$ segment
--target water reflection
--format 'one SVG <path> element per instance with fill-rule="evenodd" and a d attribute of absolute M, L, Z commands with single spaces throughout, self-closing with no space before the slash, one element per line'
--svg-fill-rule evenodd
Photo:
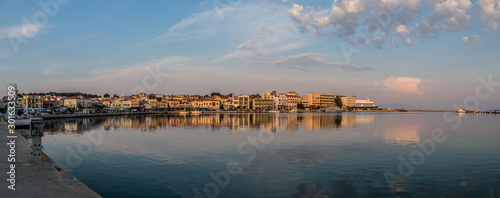
<path fill-rule="evenodd" d="M 227 169 L 227 161 L 235 161 L 241 169 L 241 174 L 230 178 L 230 184 L 220 191 L 219 197 L 312 197 L 498 197 L 500 193 L 500 169 L 498 119 L 487 115 L 472 117 L 458 129 L 448 133 L 450 139 L 435 146 L 435 153 L 425 158 L 425 163 L 413 167 L 415 172 L 389 189 L 386 173 L 400 174 L 401 156 L 407 159 L 409 154 L 420 149 L 417 143 L 429 138 L 433 129 L 438 128 L 449 129 L 449 123 L 441 121 L 443 115 L 439 113 L 344 113 L 340 114 L 218 114 L 194 116 L 173 116 L 161 115 L 88 118 L 44 121 L 47 134 L 44 138 L 45 152 L 65 169 L 72 168 L 75 176 L 104 197 L 194 197 L 193 188 L 204 190 L 204 185 L 214 181 L 209 172 L 219 173 Z M 102 133 L 102 142 L 93 148 L 90 155 L 82 157 L 82 163 L 77 167 L 69 167 L 67 162 L 68 148 L 76 149 L 88 140 L 86 135 L 77 135 L 86 131 Z M 258 134 L 276 130 L 273 141 L 260 150 L 253 144 L 248 143 L 250 139 L 258 139 Z M 248 160 L 253 152 L 242 153 L 239 146 L 243 143 L 245 151 L 255 150 L 255 158 Z"/>
<path fill-rule="evenodd" d="M 411 143 L 418 142 L 420 141 L 420 136 L 416 126 L 395 126 L 395 127 L 387 129 L 383 135 L 383 138 L 389 143 L 393 143 L 401 145 L 407 145 Z"/>
<path fill-rule="evenodd" d="M 163 130 L 169 128 L 192 128 L 207 127 L 216 130 L 224 128 L 236 131 L 240 130 L 263 129 L 274 131 L 278 129 L 289 131 L 297 131 L 301 126 L 311 131 L 321 129 L 354 128 L 358 124 L 369 124 L 373 123 L 374 115 L 338 114 L 210 114 L 212 115 L 190 116 L 166 115 L 132 116 L 112 117 L 85 118 L 58 120 L 49 120 L 44 123 L 45 132 L 69 132 L 78 133 L 101 128 L 105 130 L 118 129 L 136 129 L 144 132 L 152 130 Z"/>

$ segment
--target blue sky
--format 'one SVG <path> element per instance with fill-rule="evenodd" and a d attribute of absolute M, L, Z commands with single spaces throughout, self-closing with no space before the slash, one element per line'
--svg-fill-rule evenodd
<path fill-rule="evenodd" d="M 4 81 L 17 83 L 22 92 L 79 91 L 90 93 L 129 95 L 141 89 L 149 93 L 174 94 L 208 94 L 212 92 L 251 94 L 275 90 L 279 92 L 296 91 L 300 94 L 311 92 L 355 95 L 361 98 L 371 97 L 379 104 L 402 103 L 426 108 L 450 109 L 454 103 L 463 106 L 467 96 L 474 96 L 476 87 L 480 85 L 478 77 L 492 75 L 493 81 L 500 82 L 500 33 L 500 0 L 444 0 L 413 1 L 407 0 L 347 0 L 325 1 L 292 0 L 260 1 L 221 0 L 213 1 L 87 1 L 55 0 L 27 1 L 0 1 L 0 78 Z M 479 102 L 481 109 L 500 109 L 500 87 L 487 98 Z"/>

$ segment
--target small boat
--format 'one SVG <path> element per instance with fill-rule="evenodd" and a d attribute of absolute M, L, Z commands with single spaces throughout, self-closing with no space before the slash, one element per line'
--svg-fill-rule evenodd
<path fill-rule="evenodd" d="M 187 115 L 190 113 L 187 111 L 180 111 L 179 114 L 182 115 Z"/>
<path fill-rule="evenodd" d="M 457 112 L 458 113 L 466 113 L 467 111 L 461 108 L 459 108 Z"/>
<path fill-rule="evenodd" d="M 191 115 L 199 115 L 203 113 L 200 111 L 191 111 Z"/>
<path fill-rule="evenodd" d="M 399 111 L 402 112 L 406 112 L 408 111 L 404 108 L 403 108 Z"/>
<path fill-rule="evenodd" d="M 280 113 L 280 111 L 278 110 L 270 110 L 269 113 Z"/>
<path fill-rule="evenodd" d="M 476 108 L 475 113 L 480 113 L 480 111 L 481 110 L 477 109 Z"/>
<path fill-rule="evenodd" d="M 331 106 L 327 108 L 322 111 L 326 113 L 339 112 L 344 112 L 345 110 L 346 109 L 342 109 L 335 106 Z"/>

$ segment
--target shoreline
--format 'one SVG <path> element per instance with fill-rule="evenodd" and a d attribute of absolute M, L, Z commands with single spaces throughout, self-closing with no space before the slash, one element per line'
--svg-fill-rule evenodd
<path fill-rule="evenodd" d="M 60 171 L 63 169 L 47 155 L 43 153 L 42 162 L 34 164 L 31 155 L 31 143 L 16 131 L 15 146 L 15 168 L 15 190 L 11 190 L 7 188 L 9 182 L 4 179 L 9 175 L 3 174 L 1 190 L 0 191 L 1 195 L 5 197 L 74 197 L 78 198 L 82 197 L 102 197 L 67 171 Z M 7 142 L 8 129 L 6 122 L 0 122 L 0 140 L 3 142 Z M 3 172 L 7 172 L 11 163 L 6 160 L 0 160 L 0 170 Z M 8 145 L 4 143 L 0 145 L 0 154 L 3 156 L 7 156 L 7 152 L 9 152 Z"/>
<path fill-rule="evenodd" d="M 180 115 L 180 111 L 154 111 L 152 112 L 134 112 L 112 113 L 106 113 L 84 114 L 69 114 L 53 115 L 49 115 L 35 116 L 37 117 L 49 120 L 52 119 L 80 118 L 97 117 L 110 117 L 115 116 L 138 115 Z M 326 112 L 306 110 L 302 110 L 293 113 L 356 113 L 379 112 L 383 112 L 392 113 L 397 112 L 406 113 L 399 110 L 356 110 L 340 112 Z M 249 113 L 247 114 L 254 113 L 271 113 L 268 111 L 257 111 L 259 112 L 251 111 L 203 111 L 202 113 L 197 115 L 209 114 L 228 113 L 237 113 L 242 114 Z M 456 110 L 407 110 L 407 112 L 456 112 Z M 480 114 L 500 114 L 500 112 L 480 112 Z M 280 112 L 283 113 L 292 113 L 290 112 Z M 281 114 L 279 113 L 273 113 L 276 114 Z M 471 111 L 470 113 L 475 113 Z M 185 115 L 190 115 L 189 113 Z"/>

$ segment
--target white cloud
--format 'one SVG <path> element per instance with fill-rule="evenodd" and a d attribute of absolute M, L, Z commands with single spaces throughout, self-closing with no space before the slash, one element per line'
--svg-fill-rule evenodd
<path fill-rule="evenodd" d="M 369 66 L 358 66 L 350 63 L 338 62 L 330 62 L 324 59 L 321 54 L 311 53 L 304 53 L 302 54 L 294 55 L 278 57 L 268 61 L 251 61 L 246 65 L 258 65 L 278 67 L 295 69 L 304 70 L 311 68 L 325 67 L 336 68 L 340 68 L 345 71 L 348 72 L 360 71 L 373 70 L 373 68 Z"/>
<path fill-rule="evenodd" d="M 21 25 L 8 28 L 0 29 L 0 39 L 13 38 L 18 38 L 23 37 L 28 38 L 32 38 L 38 34 L 42 29 L 42 26 L 35 25 L 31 24 L 24 24 L 26 25 Z"/>
<path fill-rule="evenodd" d="M 466 36 L 462 37 L 462 41 L 465 43 L 467 43 L 469 39 L 467 38 L 469 37 Z"/>
<path fill-rule="evenodd" d="M 376 82 L 376 84 L 381 85 L 382 85 L 390 92 L 398 94 L 423 94 L 423 92 L 419 91 L 418 86 L 421 82 L 421 79 L 413 77 L 390 77 L 385 79 L 380 82 Z"/>
<path fill-rule="evenodd" d="M 468 0 L 446 0 L 438 3 L 436 1 L 432 1 L 431 6 L 432 4 L 431 22 L 434 24 L 444 19 L 444 23 L 440 26 L 447 31 L 459 32 L 464 30 L 473 25 L 470 21 L 470 16 L 466 11 L 471 8 L 472 3 Z"/>
<path fill-rule="evenodd" d="M 409 38 L 408 37 L 405 41 L 405 44 L 409 46 L 413 45 L 412 44 L 412 40 Z"/>
<path fill-rule="evenodd" d="M 396 32 L 396 34 L 401 35 L 409 33 L 409 31 L 410 30 L 406 29 L 406 25 L 403 25 L 401 24 L 397 26 L 395 30 Z"/>
<path fill-rule="evenodd" d="M 413 34 L 417 37 L 425 38 L 429 39 L 430 38 L 434 38 L 438 36 L 438 31 L 437 27 L 427 20 L 422 20 L 421 22 L 416 24 L 412 29 L 414 29 Z"/>
<path fill-rule="evenodd" d="M 488 25 L 494 30 L 496 30 L 498 26 L 498 21 L 500 18 L 500 0 L 479 0 L 478 3 L 482 9 L 478 14 L 481 19 L 482 22 Z"/>
<path fill-rule="evenodd" d="M 473 45 L 477 43 L 480 36 L 478 35 L 473 35 L 469 37 L 466 36 L 462 37 L 462 40 L 464 44 L 468 44 Z"/>

